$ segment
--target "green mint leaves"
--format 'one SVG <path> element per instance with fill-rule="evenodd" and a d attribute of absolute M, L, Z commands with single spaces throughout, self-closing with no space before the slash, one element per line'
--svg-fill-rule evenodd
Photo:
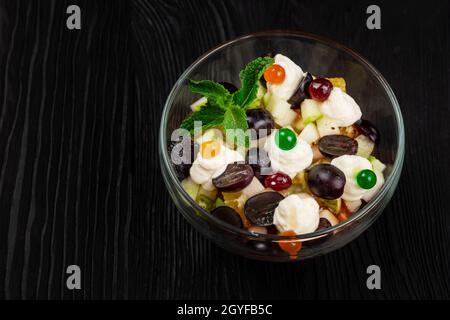
<path fill-rule="evenodd" d="M 198 81 L 190 80 L 189 81 L 190 88 L 193 93 L 197 93 L 205 96 L 208 100 L 209 104 L 226 110 L 228 106 L 232 100 L 232 96 L 227 89 L 220 84 L 213 81 L 205 80 Z"/>
<path fill-rule="evenodd" d="M 248 125 L 245 111 L 252 102 L 256 99 L 258 90 L 258 84 L 259 80 L 267 68 L 274 63 L 274 59 L 269 57 L 260 57 L 251 62 L 240 72 L 241 88 L 232 95 L 224 86 L 216 82 L 207 80 L 195 81 L 189 79 L 189 85 L 192 92 L 200 94 L 208 99 L 208 103 L 183 121 L 180 127 L 192 132 L 196 121 L 201 121 L 203 130 L 213 127 L 222 127 L 225 131 L 228 139 L 239 145 L 248 147 L 249 141 L 247 134 Z"/>
<path fill-rule="evenodd" d="M 240 73 L 241 84 L 241 88 L 233 95 L 233 100 L 235 104 L 245 109 L 256 99 L 258 90 L 258 82 L 264 73 L 267 68 L 274 63 L 274 59 L 269 57 L 261 57 L 254 60 L 247 65 Z"/>

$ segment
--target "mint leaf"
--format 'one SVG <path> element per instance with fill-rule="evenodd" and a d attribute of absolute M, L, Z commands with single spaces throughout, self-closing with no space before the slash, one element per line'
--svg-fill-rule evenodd
<path fill-rule="evenodd" d="M 212 105 L 208 103 L 199 110 L 193 113 L 181 123 L 180 128 L 193 132 L 194 128 L 194 122 L 198 121 L 202 121 L 202 129 L 204 130 L 216 126 L 221 126 L 224 120 L 225 110 L 217 106 Z"/>
<path fill-rule="evenodd" d="M 239 145 L 247 147 L 249 146 L 249 142 L 247 117 L 245 111 L 241 108 L 235 105 L 231 105 L 226 111 L 224 115 L 223 124 L 228 142 Z"/>
<path fill-rule="evenodd" d="M 216 82 L 208 80 L 194 81 L 196 80 L 189 80 L 189 85 L 192 92 L 200 94 L 206 97 L 211 106 L 219 107 L 225 110 L 232 101 L 232 96 L 226 88 L 220 84 Z"/>
<path fill-rule="evenodd" d="M 264 73 L 267 68 L 274 63 L 274 59 L 269 57 L 260 57 L 247 64 L 246 66 L 240 73 L 241 84 L 241 88 L 233 95 L 233 102 L 244 110 L 256 99 L 258 90 L 258 84 L 259 80 Z"/>

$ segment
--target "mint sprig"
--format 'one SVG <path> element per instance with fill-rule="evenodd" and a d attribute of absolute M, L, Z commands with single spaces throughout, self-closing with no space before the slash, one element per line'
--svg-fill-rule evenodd
<path fill-rule="evenodd" d="M 241 88 L 233 95 L 233 99 L 234 103 L 244 109 L 244 110 L 256 99 L 258 90 L 258 84 L 259 80 L 262 76 L 267 68 L 274 63 L 274 59 L 269 57 L 261 57 L 254 60 L 247 65 L 240 73 L 241 84 Z"/>
<path fill-rule="evenodd" d="M 201 121 L 203 130 L 213 127 L 223 127 L 228 138 L 236 144 L 248 147 L 249 141 L 247 134 L 248 125 L 245 111 L 257 97 L 258 87 L 259 80 L 267 68 L 274 63 L 274 59 L 269 57 L 260 57 L 247 64 L 245 68 L 240 72 L 241 88 L 232 95 L 224 86 L 216 82 L 208 80 L 194 81 L 196 80 L 189 80 L 189 85 L 192 92 L 200 94 L 208 99 L 208 103 L 198 111 L 194 112 L 182 122 L 181 127 L 192 132 L 196 121 Z"/>

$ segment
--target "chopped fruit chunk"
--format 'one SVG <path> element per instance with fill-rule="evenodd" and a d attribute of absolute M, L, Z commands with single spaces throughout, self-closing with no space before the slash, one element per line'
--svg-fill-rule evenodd
<path fill-rule="evenodd" d="M 340 89 L 344 92 L 346 92 L 346 82 L 344 78 L 338 77 L 334 77 L 336 78 L 326 78 L 332 83 L 333 87 L 341 88 Z"/>
<path fill-rule="evenodd" d="M 333 226 L 339 223 L 339 221 L 334 214 L 330 212 L 330 211 L 326 209 L 321 211 L 319 216 L 320 216 L 321 219 L 325 219 L 329 222 L 331 226 Z M 319 226 L 320 228 L 320 225 Z"/>
<path fill-rule="evenodd" d="M 330 200 L 320 198 L 316 198 L 316 199 L 320 206 L 324 207 L 328 209 L 335 214 L 337 214 L 341 211 L 342 205 L 342 200 L 341 198 Z"/>
<path fill-rule="evenodd" d="M 245 228 L 249 228 L 251 225 L 250 221 L 247 219 L 244 213 L 244 206 L 247 200 L 247 197 L 241 192 L 223 192 L 222 194 L 223 196 L 225 205 L 230 207 L 234 209 L 239 215 L 240 216 L 242 221 Z"/>
<path fill-rule="evenodd" d="M 268 82 L 266 83 L 275 84 L 282 84 L 285 78 L 285 69 L 281 66 L 277 64 L 274 64 L 265 70 L 264 75 L 264 79 Z"/>
<path fill-rule="evenodd" d="M 214 208 L 214 201 L 205 195 L 203 194 L 199 194 L 197 197 L 196 201 L 199 206 L 209 212 Z"/>
<path fill-rule="evenodd" d="M 333 86 L 331 82 L 327 79 L 323 78 L 318 78 L 313 80 L 312 80 L 308 88 L 309 95 L 310 95 L 312 99 L 316 100 L 321 102 L 326 100 L 329 96 L 333 88 Z"/>
<path fill-rule="evenodd" d="M 288 128 L 282 128 L 276 132 L 275 141 L 278 147 L 283 150 L 287 151 L 292 149 L 296 146 L 297 142 L 297 135 L 293 131 Z"/>
<path fill-rule="evenodd" d="M 318 119 L 322 118 L 323 115 L 320 111 L 320 102 L 311 99 L 307 99 L 302 102 L 300 109 L 301 107 L 301 114 L 304 124 L 306 125 L 313 122 L 318 120 Z"/>
<path fill-rule="evenodd" d="M 277 173 L 270 175 L 265 178 L 265 186 L 266 188 L 270 188 L 276 191 L 280 191 L 288 188 L 292 185 L 292 181 L 290 177 L 287 175 L 281 172 L 277 172 Z"/>
<path fill-rule="evenodd" d="M 292 255 L 296 255 L 301 249 L 302 248 L 302 244 L 300 240 L 280 240 L 279 239 L 278 244 L 282 250 Z M 279 234 L 282 236 L 294 236 L 296 235 L 294 231 L 286 231 Z"/>
<path fill-rule="evenodd" d="M 369 189 L 373 188 L 376 184 L 377 180 L 377 177 L 374 171 L 367 169 L 363 170 L 361 170 L 357 175 L 356 179 L 359 186 L 364 189 Z"/>
<path fill-rule="evenodd" d="M 209 159 L 213 158 L 219 154 L 220 152 L 220 147 L 221 149 L 220 143 L 214 140 L 209 140 L 211 141 L 206 141 L 201 144 L 200 146 L 200 150 L 201 156 L 205 159 Z"/>
<path fill-rule="evenodd" d="M 358 142 L 358 150 L 356 154 L 357 155 L 362 157 L 367 158 L 371 155 L 375 147 L 375 143 L 369 138 L 364 135 L 360 135 L 354 139 Z"/>

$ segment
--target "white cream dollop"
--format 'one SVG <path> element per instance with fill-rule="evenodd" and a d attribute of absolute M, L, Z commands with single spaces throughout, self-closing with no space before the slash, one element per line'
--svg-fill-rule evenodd
<path fill-rule="evenodd" d="M 351 96 L 341 90 L 340 88 L 334 87 L 331 92 L 329 97 L 325 101 L 321 103 L 320 109 L 322 114 L 331 119 L 334 119 L 336 123 L 340 126 L 344 127 L 349 126 L 353 124 L 362 117 L 362 113 L 359 106 Z"/>
<path fill-rule="evenodd" d="M 310 166 L 313 160 L 313 152 L 311 146 L 305 141 L 297 136 L 297 143 L 295 147 L 290 150 L 283 150 L 278 147 L 275 140 L 276 134 L 278 130 L 274 130 L 271 135 L 267 139 L 263 149 L 268 153 L 268 155 L 271 161 L 271 166 L 274 172 L 280 171 L 288 175 L 292 178 L 299 172 Z"/>
<path fill-rule="evenodd" d="M 236 162 L 244 161 L 244 157 L 238 152 L 230 149 L 225 146 L 226 145 L 221 144 L 219 154 L 212 158 L 206 158 L 202 157 L 201 153 L 199 152 L 190 169 L 190 175 L 192 180 L 196 183 L 201 185 L 206 190 L 211 191 L 215 189 L 215 188 L 212 182 L 212 179 L 222 174 L 225 170 L 228 164 Z"/>
<path fill-rule="evenodd" d="M 287 197 L 280 202 L 275 210 L 273 220 L 274 224 L 279 231 L 282 232 L 293 230 L 296 234 L 303 234 L 313 232 L 318 228 L 320 218 L 319 215 L 319 205 L 313 197 L 305 193 L 298 194 L 294 194 Z"/>
<path fill-rule="evenodd" d="M 331 165 L 335 166 L 339 169 L 345 174 L 346 180 L 343 193 L 342 198 L 347 201 L 356 201 L 361 199 L 370 192 L 373 188 L 368 190 L 362 188 L 357 184 L 356 177 L 358 173 L 362 170 L 367 169 L 373 170 L 372 165 L 367 159 L 356 155 L 345 155 L 335 158 L 331 161 Z"/>
<path fill-rule="evenodd" d="M 279 65 L 284 68 L 285 72 L 285 77 L 284 81 L 280 84 L 272 84 L 268 83 L 267 86 L 268 92 L 280 98 L 287 100 L 294 94 L 304 76 L 303 70 L 289 58 L 281 54 L 277 54 L 274 58 L 274 63 Z"/>

